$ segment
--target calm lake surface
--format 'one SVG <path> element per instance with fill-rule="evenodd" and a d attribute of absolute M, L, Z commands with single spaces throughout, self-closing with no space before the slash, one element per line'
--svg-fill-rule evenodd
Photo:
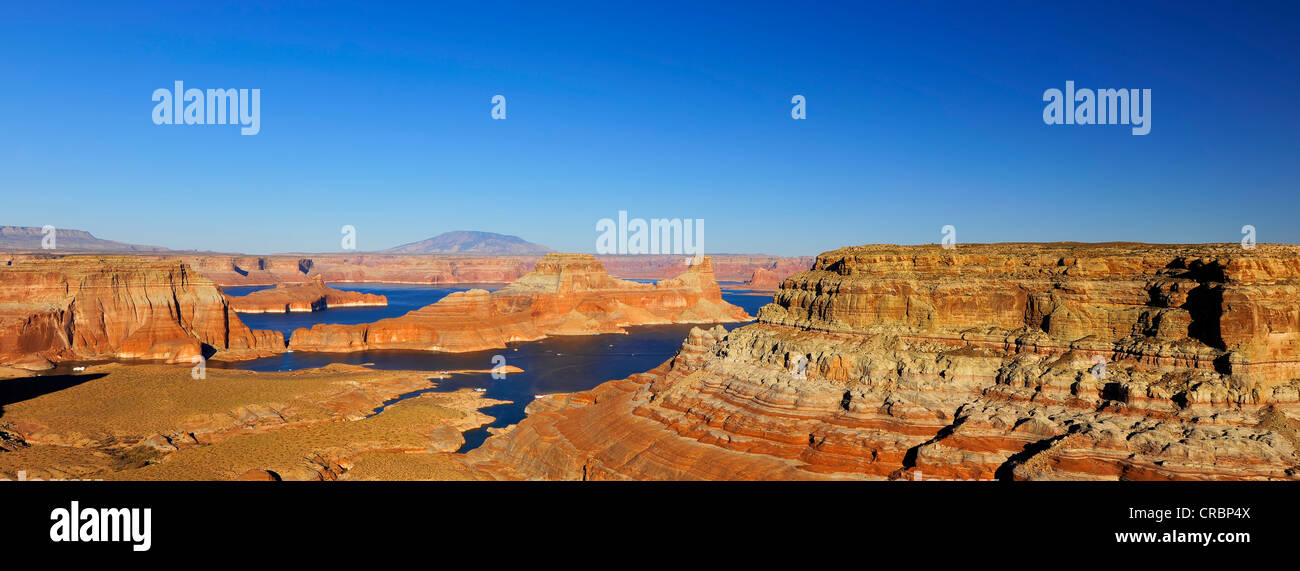
<path fill-rule="evenodd" d="M 412 284 L 330 283 L 330 287 L 343 290 L 385 295 L 389 301 L 387 307 L 359 307 L 337 308 L 314 312 L 279 314 L 272 313 L 260 314 L 240 313 L 240 319 L 252 329 L 269 329 L 283 332 L 286 340 L 296 328 L 309 328 L 316 324 L 355 324 L 372 322 L 381 319 L 400 316 L 440 300 L 450 293 L 472 289 L 485 289 L 491 291 L 499 288 L 503 284 L 458 284 L 445 286 Z M 272 288 L 274 286 L 242 286 L 221 288 L 229 296 L 243 296 L 256 291 Z"/>
<path fill-rule="evenodd" d="M 513 425 L 524 418 L 524 408 L 538 395 L 586 390 L 608 380 L 619 379 L 654 368 L 673 356 L 693 325 L 664 325 L 629 328 L 629 334 L 555 337 L 533 342 L 513 344 L 508 348 L 466 353 L 443 353 L 412 351 L 369 351 L 350 353 L 292 352 L 261 359 L 230 363 L 211 362 L 208 366 L 260 371 L 284 371 L 318 367 L 333 363 L 364 365 L 377 369 L 434 371 L 462 369 L 493 369 L 493 356 L 502 355 L 508 364 L 524 369 L 523 373 L 510 374 L 503 379 L 493 379 L 489 373 L 456 375 L 439 382 L 437 387 L 404 395 L 384 406 L 428 392 L 447 392 L 467 388 L 483 388 L 485 397 L 511 402 L 482 409 L 484 413 L 496 417 L 489 425 L 464 433 L 467 441 L 461 452 L 478 447 L 489 435 L 486 428 Z M 340 308 L 308 313 L 278 314 L 239 314 L 250 328 L 279 330 L 289 334 L 295 329 L 321 323 L 356 324 L 399 315 L 435 302 L 450 293 L 474 288 L 495 289 L 498 285 L 459 284 L 452 286 L 332 283 L 331 288 L 387 295 L 389 307 Z M 749 295 L 724 291 L 724 300 L 744 308 L 751 316 L 772 299 L 770 295 Z M 261 287 L 222 288 L 230 295 L 244 295 Z M 729 330 L 745 323 L 722 324 Z"/>

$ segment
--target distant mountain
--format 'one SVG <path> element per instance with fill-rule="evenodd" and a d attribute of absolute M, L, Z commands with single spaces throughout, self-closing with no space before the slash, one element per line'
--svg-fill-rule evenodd
<path fill-rule="evenodd" d="M 167 248 L 152 246 L 131 244 L 98 238 L 83 230 L 57 228 L 54 234 L 54 251 L 100 251 L 123 252 L 166 252 Z M 41 250 L 45 234 L 42 227 L 0 226 L 0 250 Z"/>
<path fill-rule="evenodd" d="M 455 253 L 476 254 L 496 254 L 523 255 L 544 254 L 554 251 L 548 247 L 526 241 L 516 236 L 474 231 L 453 231 L 444 233 L 432 238 L 399 246 L 382 251 L 382 253 L 425 254 L 451 254 Z"/>

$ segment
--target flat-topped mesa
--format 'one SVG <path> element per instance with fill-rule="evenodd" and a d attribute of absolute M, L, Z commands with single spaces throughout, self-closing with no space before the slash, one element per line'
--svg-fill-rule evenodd
<path fill-rule="evenodd" d="M 309 329 L 297 329 L 290 337 L 290 348 L 306 351 L 350 351 L 370 349 L 401 349 L 461 352 L 505 347 L 508 342 L 538 340 L 551 335 L 583 335 L 625 332 L 625 327 L 650 324 L 735 322 L 751 319 L 742 308 L 723 302 L 707 256 L 676 278 L 648 284 L 611 278 L 592 255 L 548 254 L 538 262 L 535 269 L 511 284 L 493 293 L 478 289 L 454 293 L 436 303 L 399 317 L 358 325 L 317 325 Z"/>
<path fill-rule="evenodd" d="M 513 431 L 489 438 L 466 462 L 502 478 L 579 479 L 883 479 L 888 478 L 1079 479 L 1300 479 L 1300 349 L 1300 246 L 1283 246 L 1096 244 L 998 244 L 986 245 L 845 248 L 820 255 L 812 268 L 786 279 L 756 323 L 730 331 L 694 331 L 677 356 L 653 370 L 583 392 L 537 400 Z"/>
<path fill-rule="evenodd" d="M 21 363 L 49 367 L 48 362 L 101 359 L 141 359 L 187 362 L 209 350 L 216 350 L 216 359 L 237 359 L 272 354 L 284 350 L 283 336 L 278 332 L 249 330 L 230 309 L 224 296 L 214 284 L 178 261 L 152 261 L 126 256 L 68 256 L 55 259 L 25 259 L 0 268 L 0 363 Z"/>
<path fill-rule="evenodd" d="M 387 306 L 387 298 L 382 295 L 340 290 L 326 286 L 320 276 L 316 276 L 308 282 L 299 284 L 279 284 L 274 288 L 256 291 L 244 296 L 228 297 L 231 309 L 239 313 L 271 313 L 312 312 L 330 308 L 380 306 Z"/>

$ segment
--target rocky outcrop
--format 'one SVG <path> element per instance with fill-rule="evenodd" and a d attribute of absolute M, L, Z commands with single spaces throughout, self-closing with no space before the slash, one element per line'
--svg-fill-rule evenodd
<path fill-rule="evenodd" d="M 742 287 L 753 290 L 766 291 L 773 291 L 778 289 L 783 278 L 775 272 L 764 268 L 756 268 L 748 280 L 742 284 Z"/>
<path fill-rule="evenodd" d="M 845 248 L 820 255 L 811 269 L 788 278 L 755 323 L 729 332 L 694 330 L 676 357 L 652 371 L 567 396 L 551 396 L 530 404 L 527 417 L 508 433 L 494 436 L 467 457 L 467 464 L 501 478 L 570 479 L 1300 479 L 1300 246 L 1261 245 L 1251 251 L 1235 246 L 1162 246 L 1135 244 L 1002 244 L 992 245 Z"/>
<path fill-rule="evenodd" d="M 28 259 L 0 268 L 0 363 L 105 359 L 142 359 L 189 362 L 198 355 L 216 353 L 216 358 L 237 359 L 270 354 L 284 350 L 283 336 L 278 332 L 249 330 L 230 309 L 218 287 L 180 262 L 148 261 L 123 256 L 71 256 L 52 259 Z"/>
<path fill-rule="evenodd" d="M 228 297 L 231 309 L 239 313 L 279 313 L 320 311 L 329 308 L 375 306 L 387 306 L 387 298 L 382 295 L 340 290 L 328 287 L 319 276 L 307 282 L 300 284 L 279 284 L 275 288 L 257 291 L 244 296 Z"/>
<path fill-rule="evenodd" d="M 707 256 L 676 278 L 648 284 L 611 278 L 594 256 L 575 254 L 549 254 L 541 260 L 534 270 L 506 287 L 491 293 L 478 289 L 450 294 L 440 301 L 400 317 L 380 320 L 371 324 L 347 325 L 324 324 L 294 331 L 289 342 L 293 350 L 338 352 L 372 349 L 400 349 L 460 352 L 506 347 L 506 343 L 535 340 L 554 335 L 583 335 L 624 332 L 624 327 L 649 324 L 734 322 L 750 319 L 744 310 L 723 301 Z"/>

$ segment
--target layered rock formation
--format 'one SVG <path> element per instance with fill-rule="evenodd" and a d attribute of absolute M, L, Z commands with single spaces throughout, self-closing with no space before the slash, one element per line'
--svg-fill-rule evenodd
<path fill-rule="evenodd" d="M 438 302 L 402 316 L 359 325 L 324 324 L 295 331 L 290 337 L 290 345 L 294 350 L 339 352 L 372 349 L 400 349 L 459 352 L 505 347 L 508 342 L 531 341 L 554 335 L 581 335 L 623 332 L 626 326 L 655 324 L 735 322 L 750 319 L 743 309 L 724 302 L 712 271 L 711 261 L 706 257 L 674 279 L 647 284 L 611 278 L 594 256 L 575 254 L 550 254 L 543 258 L 533 271 L 511 284 L 492 293 L 478 289 L 450 294 Z"/>
<path fill-rule="evenodd" d="M 317 277 L 327 282 L 439 284 L 509 283 L 529 272 L 542 255 L 438 254 L 314 254 L 256 256 L 221 254 L 147 254 L 138 254 L 140 259 L 152 261 L 182 261 L 220 286 L 276 285 L 282 283 L 305 283 Z M 812 262 L 812 257 L 788 257 L 725 254 L 711 256 L 717 280 L 744 281 L 758 268 L 767 269 L 783 276 L 807 269 Z M 597 256 L 611 276 L 641 279 L 666 279 L 680 274 L 689 267 L 689 258 L 685 256 L 653 255 L 630 255 L 626 256 Z M 12 264 L 31 259 L 49 259 L 63 256 L 57 251 L 0 253 L 0 264 Z"/>
<path fill-rule="evenodd" d="M 734 330 L 694 330 L 677 356 L 654 370 L 587 391 L 533 402 L 527 419 L 468 455 L 467 463 L 501 478 L 582 479 L 1298 479 L 1300 474 L 1300 247 L 1264 245 L 1249 251 L 1236 246 L 1163 246 L 1132 244 L 1003 244 L 985 245 L 847 248 L 819 255 L 812 269 L 790 277 L 759 315 L 758 323 Z"/>
<path fill-rule="evenodd" d="M 764 268 L 759 268 L 754 270 L 750 278 L 741 285 L 747 289 L 765 291 L 773 291 L 778 289 L 783 278 L 775 272 Z"/>
<path fill-rule="evenodd" d="M 283 337 L 279 332 L 250 330 L 234 315 L 217 286 L 177 261 L 150 261 L 124 256 L 74 256 L 51 259 L 30 259 L 0 268 L 0 364 L 23 363 L 33 366 L 68 360 L 117 359 L 153 359 L 185 363 L 202 354 L 216 352 L 216 358 L 244 358 L 284 351 Z"/>
<path fill-rule="evenodd" d="M 228 297 L 231 309 L 240 313 L 279 313 L 320 311 L 329 308 L 375 306 L 387 306 L 387 298 L 382 295 L 340 290 L 328 287 L 319 276 L 307 282 L 300 284 L 278 284 L 275 288 L 257 291 L 244 296 Z"/>

